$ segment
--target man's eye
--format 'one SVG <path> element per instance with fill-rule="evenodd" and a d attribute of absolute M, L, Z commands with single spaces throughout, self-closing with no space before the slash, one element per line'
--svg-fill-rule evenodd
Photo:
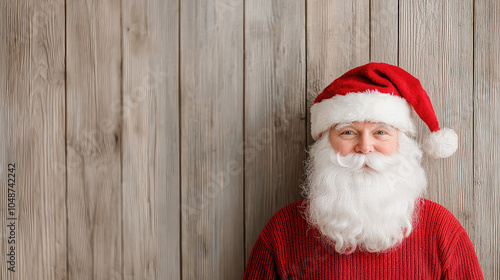
<path fill-rule="evenodd" d="M 388 134 L 384 131 L 378 131 L 377 134 L 380 135 L 385 135 Z"/>
<path fill-rule="evenodd" d="M 343 132 L 342 133 L 342 134 L 347 135 L 353 135 L 354 134 L 353 131 L 345 131 Z"/>

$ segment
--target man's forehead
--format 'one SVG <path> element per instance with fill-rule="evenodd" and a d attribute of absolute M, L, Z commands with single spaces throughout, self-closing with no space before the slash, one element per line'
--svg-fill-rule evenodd
<path fill-rule="evenodd" d="M 391 130 L 392 130 L 396 129 L 392 126 L 382 122 L 357 122 L 360 124 L 366 123 L 373 124 L 373 127 L 377 127 L 375 128 L 382 127 Z M 346 127 L 355 127 L 356 125 L 355 123 L 351 122 L 342 122 L 335 125 L 335 130 L 339 130 Z"/>

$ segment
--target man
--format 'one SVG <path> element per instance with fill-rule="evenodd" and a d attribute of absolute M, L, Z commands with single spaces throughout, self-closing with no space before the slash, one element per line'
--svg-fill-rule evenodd
<path fill-rule="evenodd" d="M 399 67 L 383 63 L 370 63 L 351 70 L 334 81 L 318 95 L 311 109 L 311 133 L 316 142 L 310 149 L 310 157 L 306 164 L 307 181 L 303 187 L 306 199 L 286 206 L 273 216 L 260 235 L 253 249 L 243 279 L 484 279 L 476 255 L 468 235 L 455 217 L 443 207 L 422 197 L 427 185 L 424 169 L 420 165 L 422 152 L 418 144 L 411 138 L 416 132 L 413 118 L 415 113 L 425 122 L 431 132 L 425 141 L 423 148 L 433 158 L 443 158 L 451 156 L 457 149 L 457 136 L 453 130 L 440 128 L 428 96 L 417 79 Z"/>

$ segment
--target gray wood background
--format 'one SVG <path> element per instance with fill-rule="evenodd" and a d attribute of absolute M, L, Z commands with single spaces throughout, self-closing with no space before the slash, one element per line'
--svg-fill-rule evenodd
<path fill-rule="evenodd" d="M 450 209 L 466 229 L 473 242 L 486 279 L 500 279 L 500 174 L 500 74 L 500 1 L 494 0 L 209 0 L 21 0 L 0 2 L 0 234 L 0 279 L 240 279 L 255 239 L 271 216 L 284 205 L 299 199 L 307 146 L 313 143 L 310 133 L 309 109 L 316 94 L 345 71 L 373 60 L 399 65 L 420 79 L 429 94 L 442 126 L 454 128 L 460 137 L 459 151 L 449 159 L 425 162 L 430 183 L 427 197 Z M 16 272 L 8 272 L 7 163 L 16 163 Z M 419 123 L 420 136 L 428 130 Z"/>

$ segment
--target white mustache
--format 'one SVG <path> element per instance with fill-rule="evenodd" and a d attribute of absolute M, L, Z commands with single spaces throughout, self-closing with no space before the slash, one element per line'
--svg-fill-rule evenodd
<path fill-rule="evenodd" d="M 390 156 L 386 156 L 380 153 L 363 154 L 353 153 L 346 156 L 340 156 L 339 152 L 331 156 L 337 159 L 331 158 L 332 164 L 336 163 L 340 166 L 350 171 L 363 170 L 366 166 L 378 172 L 384 172 L 392 169 L 397 168 L 402 159 L 405 159 L 397 152 Z"/>

